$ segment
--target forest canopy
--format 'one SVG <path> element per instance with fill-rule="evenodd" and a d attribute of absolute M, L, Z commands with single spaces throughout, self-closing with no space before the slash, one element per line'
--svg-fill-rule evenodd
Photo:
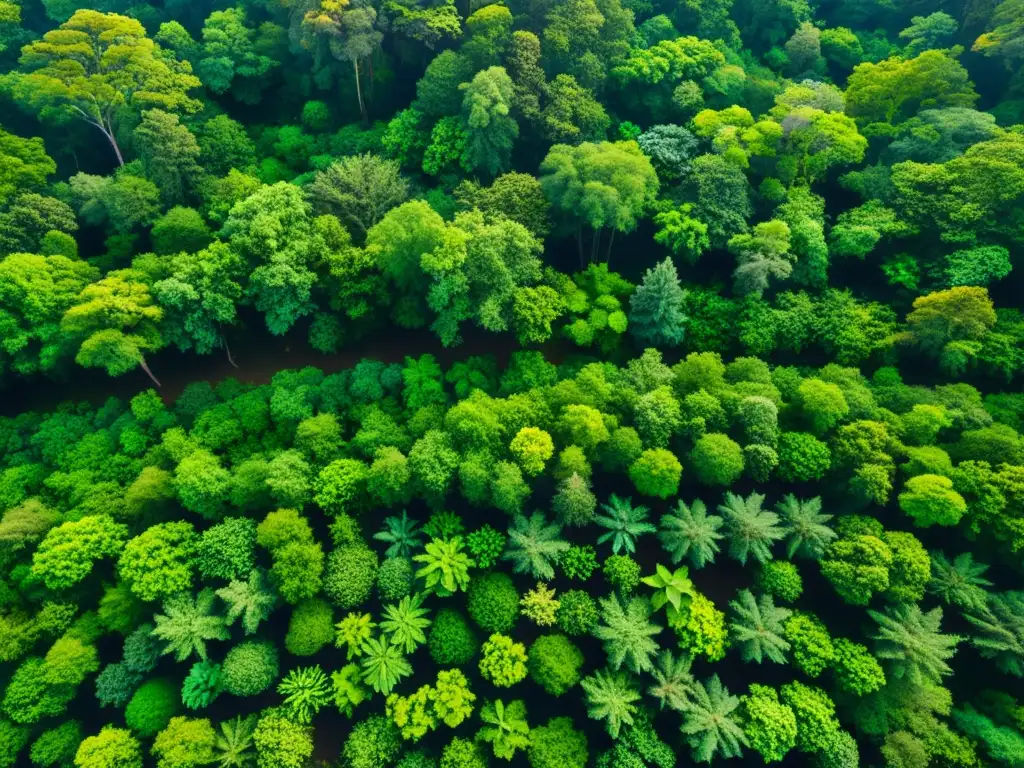
<path fill-rule="evenodd" d="M 1024 765 L 1024 573 L 1024 269 L 1024 5 L 1021 0 L 885 3 L 868 0 L 380 0 L 98 1 L 0 0 L 0 768 L 487 768 L 663 768 L 728 760 L 832 768 L 968 768 Z M 288 366 L 278 352 L 295 348 L 317 365 Z"/>

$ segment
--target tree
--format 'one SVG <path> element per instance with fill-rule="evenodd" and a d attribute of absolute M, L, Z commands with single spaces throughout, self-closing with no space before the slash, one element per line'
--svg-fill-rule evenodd
<path fill-rule="evenodd" d="M 574 224 L 581 269 L 584 265 L 582 228 L 585 224 L 594 230 L 590 256 L 590 262 L 600 261 L 601 230 L 608 229 L 624 233 L 632 231 L 638 219 L 653 201 L 659 186 L 656 172 L 635 142 L 585 142 L 577 146 L 554 145 L 540 165 L 540 182 L 546 196 L 553 206 L 561 211 L 566 220 Z M 608 243 L 605 261 L 610 257 L 614 234 Z"/>
<path fill-rule="evenodd" d="M 184 717 L 173 717 L 167 727 L 156 736 L 151 751 L 157 758 L 157 768 L 193 768 L 210 763 L 213 759 L 213 749 L 216 742 L 216 734 L 209 720 Z"/>
<path fill-rule="evenodd" d="M 496 686 L 501 687 L 509 687 L 519 682 L 526 677 L 527 673 L 526 663 L 528 659 L 525 647 L 522 643 L 517 643 L 507 636 L 495 633 L 491 635 L 489 639 L 482 645 L 479 667 L 482 676 Z"/>
<path fill-rule="evenodd" d="M 191 523 L 180 521 L 154 525 L 127 543 L 118 563 L 121 578 L 128 583 L 133 593 L 144 601 L 154 601 L 167 598 L 192 588 L 192 563 L 196 553 L 197 536 Z"/>
<path fill-rule="evenodd" d="M 681 342 L 685 332 L 686 316 L 683 312 L 683 293 L 675 267 L 671 259 L 667 258 L 656 266 L 646 271 L 642 282 L 630 299 L 630 313 L 629 320 L 631 332 L 643 343 L 658 346 L 675 346 Z"/>
<path fill-rule="evenodd" d="M 821 572 L 830 582 L 844 601 L 854 605 L 867 605 L 874 593 L 885 591 L 889 586 L 889 570 L 893 561 L 892 551 L 879 537 L 872 535 L 861 534 L 842 538 L 829 545 L 821 562 Z"/>
<path fill-rule="evenodd" d="M 917 604 L 905 604 L 888 609 L 883 613 L 869 610 L 868 612 L 878 625 L 878 633 L 873 636 L 876 642 L 875 655 L 884 661 L 888 661 L 892 677 L 898 679 L 905 678 L 917 685 L 928 683 L 939 684 L 942 678 L 953 671 L 946 662 L 956 653 L 956 647 L 963 638 L 956 635 L 943 634 L 940 629 L 943 609 L 935 608 L 925 614 Z"/>
<path fill-rule="evenodd" d="M 651 606 L 655 612 L 667 606 L 666 610 L 670 624 L 676 623 L 687 609 L 696 594 L 694 587 L 688 576 L 688 569 L 684 567 L 679 568 L 672 572 L 659 563 L 656 567 L 655 574 L 643 578 L 642 583 L 656 590 L 651 599 Z"/>
<path fill-rule="evenodd" d="M 314 665 L 310 667 L 296 668 L 290 671 L 277 687 L 277 691 L 284 697 L 284 706 L 299 724 L 308 725 L 319 710 L 333 699 L 327 677 L 319 666 Z"/>
<path fill-rule="evenodd" d="M 515 517 L 509 531 L 509 542 L 501 559 L 512 560 L 514 573 L 529 573 L 533 578 L 550 579 L 554 577 L 554 564 L 562 553 L 568 550 L 569 543 L 559 538 L 562 526 L 547 523 L 542 512 L 535 512 L 528 518 L 520 514 Z"/>
<path fill-rule="evenodd" d="M 399 603 L 385 606 L 382 620 L 380 624 L 381 630 L 389 636 L 391 643 L 402 648 L 406 654 L 411 653 L 421 644 L 426 642 L 426 636 L 424 631 L 431 623 L 427 617 L 429 610 L 421 607 L 422 596 L 417 595 L 412 597 L 404 597 Z"/>
<path fill-rule="evenodd" d="M 222 768 L 246 768 L 252 763 L 254 746 L 253 737 L 256 721 L 255 716 L 249 716 L 245 718 L 240 717 L 220 723 L 220 728 L 214 748 L 216 762 Z"/>
<path fill-rule="evenodd" d="M 23 49 L 21 62 L 26 71 L 15 78 L 12 92 L 16 100 L 60 123 L 80 119 L 101 131 L 110 144 L 120 165 L 125 164 L 117 139 L 119 124 L 125 109 L 135 114 L 148 107 L 187 112 L 197 111 L 201 104 L 187 95 L 187 91 L 200 85 L 189 64 L 161 54 L 159 47 L 147 36 L 141 23 L 128 17 L 84 9 L 76 11 L 59 29 L 50 31 L 39 41 L 29 44 Z"/>
<path fill-rule="evenodd" d="M 141 275 L 131 270 L 111 271 L 102 279 L 85 287 L 61 320 L 61 331 L 81 341 L 75 360 L 84 367 L 104 367 L 111 376 L 121 375 L 140 366 L 159 388 L 160 383 L 150 371 L 143 353 L 158 349 L 165 343 L 158 325 L 163 316 L 163 310 L 154 304 L 149 288 L 141 279 Z"/>
<path fill-rule="evenodd" d="M 153 636 L 165 642 L 164 654 L 173 653 L 178 662 L 183 662 L 194 653 L 204 660 L 208 657 L 206 643 L 211 640 L 226 640 L 230 636 L 223 618 L 213 613 L 216 597 L 212 589 L 203 589 L 194 598 L 188 594 L 175 595 L 164 602 L 163 607 L 164 613 L 154 615 L 155 627 L 152 632 Z"/>
<path fill-rule="evenodd" d="M 713 248 L 724 248 L 734 235 L 746 233 L 748 220 L 753 213 L 750 197 L 750 185 L 743 170 L 719 155 L 705 154 L 694 159 L 689 183 L 692 193 L 694 218 L 707 226 L 707 236 Z"/>
<path fill-rule="evenodd" d="M 787 536 L 787 557 L 791 559 L 798 555 L 802 557 L 818 560 L 823 556 L 828 546 L 838 535 L 827 525 L 833 516 L 821 512 L 821 497 L 800 501 L 792 494 L 788 494 L 775 506 L 788 529 Z"/>
<path fill-rule="evenodd" d="M 599 545 L 610 541 L 613 554 L 618 554 L 623 550 L 630 554 L 635 553 L 635 539 L 646 533 L 656 533 L 656 528 L 646 520 L 650 510 L 642 505 L 634 507 L 630 498 L 623 499 L 612 493 L 607 504 L 600 505 L 604 514 L 595 516 L 594 520 L 598 525 L 609 530 L 596 539 Z"/>
<path fill-rule="evenodd" d="M 215 243 L 195 253 L 181 253 L 172 259 L 168 277 L 153 283 L 152 290 L 156 301 L 164 310 L 163 326 L 168 340 L 184 351 L 193 349 L 200 354 L 208 354 L 217 347 L 224 347 L 230 363 L 232 361 L 223 330 L 224 326 L 235 324 L 237 316 L 236 305 L 241 298 L 242 261 L 226 244 Z"/>
<path fill-rule="evenodd" d="M 359 239 L 364 240 L 370 228 L 383 218 L 387 211 L 402 204 L 408 198 L 408 182 L 400 175 L 398 163 L 368 153 L 343 158 L 317 173 L 314 179 L 305 189 L 315 207 L 335 215 L 350 227 Z"/>
<path fill-rule="evenodd" d="M 745 457 L 743 449 L 734 441 L 726 435 L 718 433 L 709 433 L 701 436 L 695 443 L 689 457 L 698 480 L 705 485 L 729 486 L 739 478 L 745 465 Z"/>
<path fill-rule="evenodd" d="M 0 364 L 6 369 L 25 376 L 52 370 L 71 349 L 71 340 L 62 332 L 60 321 L 65 312 L 75 304 L 81 291 L 98 277 L 98 270 L 84 262 L 58 255 L 42 256 L 26 253 L 15 253 L 0 259 L 0 325 L 4 340 L 0 347 Z"/>
<path fill-rule="evenodd" d="M 249 573 L 246 581 L 232 580 L 228 585 L 217 590 L 216 595 L 227 604 L 228 608 L 225 618 L 226 625 L 231 626 L 238 618 L 247 635 L 255 633 L 260 623 L 268 619 L 277 601 L 277 597 L 269 585 L 265 572 L 260 569 L 254 569 Z"/>
<path fill-rule="evenodd" d="M 646 449 L 630 466 L 628 473 L 637 490 L 642 494 L 666 499 L 677 492 L 682 472 L 682 466 L 676 456 L 669 450 L 662 448 Z"/>
<path fill-rule="evenodd" d="M 176 205 L 154 222 L 150 235 L 155 253 L 163 255 L 171 255 L 183 252 L 193 253 L 207 247 L 213 238 L 209 228 L 201 214 L 195 209 Z"/>
<path fill-rule="evenodd" d="M 546 725 L 531 729 L 530 742 L 527 753 L 530 765 L 534 768 L 584 768 L 588 759 L 587 739 L 584 733 L 573 728 L 573 720 L 569 717 L 559 717 L 550 719 Z"/>
<path fill-rule="evenodd" d="M 730 555 L 744 564 L 751 554 L 760 564 L 772 559 L 771 547 L 774 542 L 783 539 L 786 535 L 786 530 L 779 525 L 779 516 L 775 513 L 764 511 L 762 507 L 764 496 L 753 492 L 745 499 L 731 492 L 727 492 L 724 504 L 718 506 L 718 511 L 722 513 L 725 521 L 726 533 L 730 543 Z"/>
<path fill-rule="evenodd" d="M 738 293 L 760 296 L 769 286 L 770 278 L 785 279 L 789 277 L 793 268 L 790 252 L 791 242 L 791 231 L 787 223 L 777 219 L 755 225 L 752 234 L 743 233 L 732 236 L 728 242 L 729 250 L 737 256 L 737 267 L 734 273 L 734 287 Z"/>
<path fill-rule="evenodd" d="M 603 106 L 587 88 L 582 87 L 572 75 L 559 74 L 547 84 L 545 91 L 546 103 L 539 116 L 541 134 L 551 142 L 562 144 L 573 144 L 583 141 L 603 141 L 611 122 Z"/>
<path fill-rule="evenodd" d="M 530 730 L 526 720 L 527 714 L 525 703 L 521 700 L 512 700 L 507 707 L 499 698 L 494 701 L 486 703 L 481 710 L 480 718 L 484 725 L 476 734 L 476 740 L 492 744 L 494 756 L 501 759 L 512 760 L 517 750 L 525 750 L 530 744 L 529 734 Z"/>
<path fill-rule="evenodd" d="M 258 310 L 264 313 L 268 330 L 277 335 L 285 333 L 296 321 L 313 310 L 311 291 L 317 277 L 312 268 L 326 257 L 328 242 L 338 236 L 328 223 L 312 217 L 310 209 L 298 188 L 284 181 L 270 186 L 264 186 L 232 207 L 221 233 L 247 264 L 251 272 L 246 295 Z"/>
<path fill-rule="evenodd" d="M 742 590 L 737 594 L 737 599 L 729 604 L 733 612 L 733 620 L 729 625 L 734 640 L 740 647 L 741 656 L 745 662 L 753 661 L 760 664 L 764 658 L 783 665 L 786 661 L 785 651 L 789 650 L 789 644 L 784 638 L 783 622 L 793 613 L 788 609 L 776 607 L 771 596 L 766 594 L 756 599 L 749 590 Z"/>
<path fill-rule="evenodd" d="M 948 50 L 928 50 L 915 57 L 906 59 L 894 57 L 876 63 L 866 62 L 857 65 L 848 79 L 845 97 L 847 114 L 864 124 L 883 122 L 894 124 L 915 114 L 921 106 L 960 107 L 971 107 L 977 98 L 967 72 Z"/>
<path fill-rule="evenodd" d="M 931 578 L 927 586 L 928 591 L 941 599 L 944 603 L 977 612 L 983 612 L 989 596 L 986 587 L 992 586 L 992 582 L 984 577 L 984 573 L 988 570 L 988 566 L 974 561 L 972 553 L 966 552 L 955 557 L 952 561 L 948 560 L 944 553 L 932 551 L 930 555 L 931 567 Z"/>
<path fill-rule="evenodd" d="M 612 669 L 619 670 L 624 664 L 635 673 L 649 671 L 653 665 L 652 658 L 659 646 L 653 638 L 662 631 L 662 627 L 649 621 L 650 613 L 650 604 L 646 599 L 634 597 L 624 604 L 613 595 L 599 601 L 603 623 L 594 628 L 594 635 L 604 642 L 609 663 Z"/>
<path fill-rule="evenodd" d="M 97 735 L 86 737 L 79 746 L 73 760 L 77 768 L 109 768 L 114 765 L 118 768 L 141 768 L 143 764 L 139 741 L 128 730 L 106 725 Z"/>
<path fill-rule="evenodd" d="M 718 542 L 725 536 L 718 531 L 724 523 L 723 519 L 715 515 L 708 515 L 704 503 L 696 498 L 689 506 L 681 500 L 677 502 L 676 514 L 662 514 L 658 537 L 664 549 L 670 554 L 673 564 L 677 564 L 685 558 L 696 568 L 702 568 L 713 561 L 720 548 Z"/>
<path fill-rule="evenodd" d="M 533 477 L 542 473 L 546 463 L 554 454 L 554 445 L 549 433 L 535 427 L 523 427 L 513 438 L 509 445 L 510 451 L 524 471 Z"/>
<path fill-rule="evenodd" d="M 986 288 L 966 286 L 936 292 L 915 299 L 912 312 L 907 315 L 908 332 L 905 338 L 928 354 L 939 358 L 944 367 L 951 365 L 956 370 L 955 360 L 957 355 L 966 355 L 969 360 L 979 348 L 978 342 L 982 341 L 997 319 Z"/>
<path fill-rule="evenodd" d="M 922 527 L 928 527 L 932 525 L 955 526 L 967 511 L 967 505 L 962 496 L 953 489 L 953 483 L 949 478 L 937 475 L 923 474 L 911 478 L 907 481 L 904 492 L 899 495 L 899 503 L 902 510 L 914 518 L 916 524 Z"/>
<path fill-rule="evenodd" d="M 476 73 L 470 82 L 459 87 L 464 91 L 462 113 L 469 136 L 463 154 L 463 162 L 471 169 L 482 169 L 492 176 L 507 167 L 512 146 L 519 132 L 518 124 L 510 115 L 513 96 L 513 84 L 504 68 L 493 66 Z"/>
<path fill-rule="evenodd" d="M 369 3 L 359 1 L 347 4 L 319 3 L 314 9 L 307 11 L 302 25 L 316 34 L 327 37 L 331 54 L 335 57 L 352 63 L 355 80 L 357 100 L 360 113 L 365 123 L 368 116 L 361 83 L 361 68 L 363 61 L 369 58 L 383 39 L 383 33 L 377 29 L 377 9 Z"/>
<path fill-rule="evenodd" d="M 691 704 L 683 713 L 682 731 L 691 747 L 694 760 L 698 762 L 710 762 L 719 754 L 726 759 L 741 756 L 743 747 L 750 746 L 738 720 L 739 697 L 730 695 L 716 674 L 710 680 L 694 685 Z"/>
<path fill-rule="evenodd" d="M 261 714 L 253 732 L 253 743 L 255 747 L 258 768 L 300 768 L 313 753 L 313 740 L 309 729 L 289 719 L 279 710 L 271 709 Z"/>
<path fill-rule="evenodd" d="M 64 523 L 48 531 L 33 555 L 32 572 L 51 589 L 63 589 L 72 586 L 88 576 L 97 560 L 119 555 L 127 537 L 127 527 L 113 521 L 108 515 L 95 515 Z"/>
<path fill-rule="evenodd" d="M 200 148 L 195 136 L 188 128 L 180 123 L 178 116 L 160 109 L 150 109 L 142 111 L 142 120 L 133 132 L 133 143 L 140 156 L 146 177 L 159 187 L 164 202 L 180 203 L 188 191 L 195 186 L 200 170 L 198 163 Z"/>
<path fill-rule="evenodd" d="M 43 140 L 37 137 L 25 139 L 0 128 L 0 171 L 3 175 L 3 180 L 0 184 L 0 205 L 6 205 L 16 194 L 43 186 L 47 177 L 56 171 L 56 164 L 46 153 Z"/>
<path fill-rule="evenodd" d="M 223 94 L 232 89 L 237 99 L 249 104 L 255 104 L 260 101 L 261 81 L 265 81 L 267 73 L 280 63 L 261 52 L 257 31 L 246 26 L 245 10 L 239 7 L 213 11 L 205 20 L 202 30 L 202 45 L 197 60 L 198 73 L 204 84 L 216 94 Z"/>
<path fill-rule="evenodd" d="M 629 674 L 624 671 L 597 670 L 594 674 L 583 679 L 581 685 L 586 695 L 588 716 L 593 719 L 604 720 L 607 731 L 613 739 L 618 738 L 622 725 L 631 726 L 638 709 L 634 702 L 639 701 L 641 696 Z"/>
<path fill-rule="evenodd" d="M 402 653 L 401 649 L 391 644 L 385 636 L 367 641 L 365 655 L 360 662 L 363 680 L 369 684 L 377 692 L 387 695 L 400 680 L 412 673 L 412 667 Z"/>
<path fill-rule="evenodd" d="M 797 725 L 795 716 L 791 708 L 779 700 L 778 692 L 772 688 L 756 684 L 750 686 L 750 693 L 741 699 L 744 732 L 751 748 L 758 752 L 766 763 L 781 761 L 795 745 L 797 733 Z"/>
<path fill-rule="evenodd" d="M 993 659 L 1000 670 L 1016 677 L 1024 677 L 1024 623 L 1021 618 L 1024 614 L 1024 595 L 1020 592 L 1007 592 L 990 596 L 988 603 L 988 607 L 965 614 L 965 618 L 980 631 L 981 635 L 970 638 L 971 643 L 977 648 L 983 657 Z"/>
<path fill-rule="evenodd" d="M 450 595 L 458 591 L 467 589 L 469 582 L 468 569 L 474 565 L 474 561 L 463 551 L 463 540 L 457 536 L 451 539 L 433 539 L 426 544 L 424 553 L 413 557 L 414 561 L 424 563 L 423 567 L 416 571 L 416 577 L 425 579 L 425 588 L 441 595 Z"/>

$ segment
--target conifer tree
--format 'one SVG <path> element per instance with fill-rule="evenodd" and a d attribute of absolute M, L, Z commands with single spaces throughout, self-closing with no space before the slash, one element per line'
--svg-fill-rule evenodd
<path fill-rule="evenodd" d="M 641 284 L 630 299 L 629 328 L 642 343 L 660 346 L 677 346 L 683 339 L 687 317 L 683 312 L 684 291 L 681 287 L 675 266 L 670 258 L 666 257 L 663 261 L 646 271 Z"/>

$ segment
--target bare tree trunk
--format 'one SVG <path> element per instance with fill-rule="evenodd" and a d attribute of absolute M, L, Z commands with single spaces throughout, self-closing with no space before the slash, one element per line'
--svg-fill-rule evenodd
<path fill-rule="evenodd" d="M 353 59 L 353 64 L 355 75 L 355 80 L 358 100 L 361 118 L 364 123 L 367 122 L 367 114 L 361 90 L 360 75 L 360 69 L 358 59 Z"/>
<path fill-rule="evenodd" d="M 140 365 L 145 372 L 158 388 L 162 386 L 149 368 L 144 358 L 140 357 Z"/>
<path fill-rule="evenodd" d="M 594 232 L 592 243 L 590 258 L 590 263 L 595 263 L 599 257 L 600 249 L 599 250 L 601 234 L 602 229 L 598 228 Z"/>
<path fill-rule="evenodd" d="M 585 267 L 583 251 L 582 225 L 579 225 L 576 232 L 576 237 L 580 267 L 582 269 Z"/>
<path fill-rule="evenodd" d="M 221 338 L 226 352 L 227 358 L 229 362 L 237 370 L 238 366 L 233 359 L 231 353 L 226 337 L 225 338 L 222 334 Z"/>
<path fill-rule="evenodd" d="M 614 241 L 616 230 L 614 227 L 611 231 L 610 237 L 606 253 L 606 263 L 610 265 L 610 259 L 612 251 L 612 246 Z"/>

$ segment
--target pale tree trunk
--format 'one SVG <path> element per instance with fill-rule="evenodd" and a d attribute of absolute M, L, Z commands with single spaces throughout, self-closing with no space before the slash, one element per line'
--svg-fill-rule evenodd
<path fill-rule="evenodd" d="M 118 144 L 114 136 L 112 127 L 109 123 L 109 118 L 105 119 L 95 119 L 79 107 L 72 105 L 72 108 L 81 114 L 84 121 L 100 130 L 108 140 L 115 154 L 120 167 L 125 165 L 124 159 Z"/>
<path fill-rule="evenodd" d="M 222 342 L 224 346 L 226 353 L 227 358 L 229 362 L 237 370 L 238 366 L 233 359 L 231 353 L 226 337 L 222 336 Z"/>
<path fill-rule="evenodd" d="M 361 117 L 363 122 L 367 122 L 367 114 L 361 90 L 360 75 L 360 69 L 358 59 L 353 59 L 353 64 L 355 76 L 355 80 L 357 91 L 357 95 Z"/>
<path fill-rule="evenodd" d="M 610 265 L 610 259 L 612 251 L 612 246 L 614 241 L 616 230 L 613 228 L 611 232 L 607 249 L 606 254 L 606 263 Z"/>
<path fill-rule="evenodd" d="M 158 388 L 162 386 L 150 369 L 147 364 L 144 358 L 140 356 L 140 366 L 154 383 Z"/>
<path fill-rule="evenodd" d="M 592 243 L 590 258 L 590 263 L 596 263 L 599 257 L 600 249 L 600 243 L 602 228 L 597 228 L 594 232 Z"/>

